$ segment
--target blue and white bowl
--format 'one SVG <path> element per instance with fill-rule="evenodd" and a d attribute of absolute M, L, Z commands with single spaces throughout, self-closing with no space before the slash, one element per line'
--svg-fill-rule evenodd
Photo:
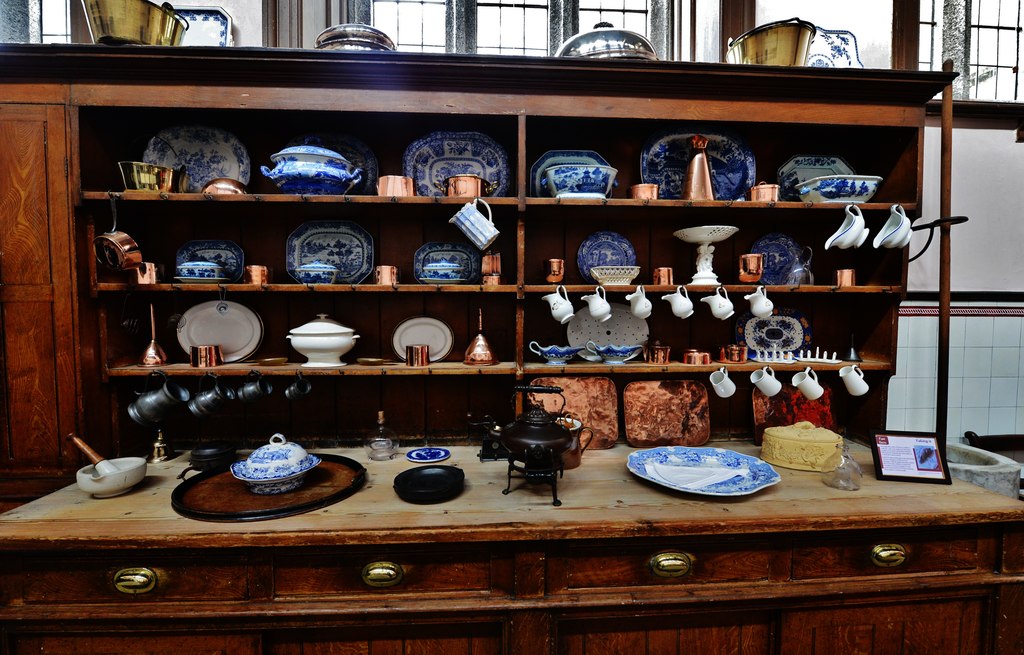
<path fill-rule="evenodd" d="M 321 147 L 309 145 L 302 145 L 287 148 L 270 156 L 275 165 L 273 169 L 261 165 L 261 170 L 264 175 L 274 181 L 283 192 L 288 193 L 310 195 L 345 194 L 362 180 L 363 171 L 337 152 Z"/>
<path fill-rule="evenodd" d="M 219 264 L 213 262 L 203 261 L 191 261 L 176 265 L 176 277 L 182 278 L 203 279 L 220 279 L 225 277 L 224 268 Z"/>
<path fill-rule="evenodd" d="M 422 267 L 422 275 L 419 279 L 423 282 L 460 282 L 465 280 L 465 273 L 464 266 L 459 262 L 454 259 L 441 258 L 440 260 L 427 264 Z"/>
<path fill-rule="evenodd" d="M 564 364 L 570 360 L 583 349 L 582 347 L 554 345 L 542 346 L 537 341 L 531 341 L 528 347 L 534 353 L 546 359 L 546 363 L 552 365 L 560 365 Z"/>
<path fill-rule="evenodd" d="M 598 345 L 592 340 L 587 342 L 586 348 L 589 352 L 599 356 L 604 363 L 613 365 L 622 364 L 636 357 L 643 349 L 643 345 L 622 345 L 614 344 Z"/>
<path fill-rule="evenodd" d="M 230 468 L 232 475 L 246 483 L 253 493 L 264 495 L 278 494 L 293 490 L 301 486 L 307 473 L 321 462 L 320 458 L 307 452 L 298 444 L 287 441 L 283 435 L 276 433 L 270 439 L 270 443 L 254 450 L 246 460 L 233 463 Z"/>
<path fill-rule="evenodd" d="M 306 284 L 333 284 L 339 272 L 338 267 L 315 260 L 313 262 L 301 265 L 295 270 L 295 278 L 300 282 Z"/>
<path fill-rule="evenodd" d="M 809 202 L 863 203 L 869 201 L 875 194 L 883 178 L 878 176 L 860 175 L 827 175 L 809 179 L 800 185 L 798 191 L 802 201 Z"/>
<path fill-rule="evenodd" d="M 545 168 L 542 184 L 551 196 L 561 198 L 566 197 L 589 198 L 605 198 L 610 195 L 613 187 L 618 185 L 615 179 L 618 170 L 610 166 L 606 166 L 583 164 L 563 164 Z"/>

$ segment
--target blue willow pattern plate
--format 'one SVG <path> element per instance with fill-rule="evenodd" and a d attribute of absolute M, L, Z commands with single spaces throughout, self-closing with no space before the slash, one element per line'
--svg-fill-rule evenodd
<path fill-rule="evenodd" d="M 361 140 L 353 136 L 345 134 L 323 133 L 315 133 L 301 136 L 289 140 L 285 147 L 301 145 L 314 145 L 336 152 L 353 164 L 357 168 L 362 169 L 362 180 L 349 190 L 350 195 L 375 195 L 377 190 L 378 172 L 378 161 L 374 152 Z"/>
<path fill-rule="evenodd" d="M 509 167 L 507 153 L 492 137 L 479 132 L 459 132 L 438 131 L 429 134 L 411 143 L 406 149 L 403 156 L 403 175 L 413 178 L 416 195 L 429 197 L 446 195 L 440 186 L 451 176 L 463 174 L 475 174 L 495 185 L 492 196 L 506 196 L 509 180 Z"/>
<path fill-rule="evenodd" d="M 643 182 L 659 184 L 659 197 L 669 199 L 681 199 L 691 154 L 690 137 L 700 135 L 709 139 L 706 151 L 710 167 L 714 195 L 716 200 L 734 200 L 743 199 L 748 191 L 756 182 L 756 167 L 753 152 L 744 140 L 736 134 L 709 124 L 687 124 L 662 130 L 649 137 L 641 152 L 641 175 Z"/>
<path fill-rule="evenodd" d="M 339 283 L 359 284 L 373 271 L 374 262 L 373 241 L 371 235 L 359 225 L 350 221 L 311 221 L 301 225 L 287 237 L 285 259 L 289 275 L 298 282 L 302 281 L 299 276 L 298 267 L 315 262 L 332 265 L 339 269 L 334 282 Z"/>
<path fill-rule="evenodd" d="M 764 255 L 764 266 L 762 276 L 758 283 L 764 285 L 785 284 L 791 272 L 796 264 L 801 261 L 802 247 L 791 237 L 782 233 L 771 233 L 761 237 L 752 244 L 751 253 Z"/>
<path fill-rule="evenodd" d="M 188 21 L 189 26 L 182 39 L 181 46 L 230 46 L 232 41 L 232 19 L 229 14 L 219 7 L 177 7 L 173 8 L 177 15 Z"/>
<path fill-rule="evenodd" d="M 409 461 L 424 463 L 430 463 L 442 461 L 447 459 L 452 455 L 449 449 L 438 447 L 420 447 L 408 451 L 406 456 Z"/>
<path fill-rule="evenodd" d="M 176 251 L 176 267 L 188 262 L 203 261 L 219 264 L 223 267 L 225 277 L 228 281 L 235 282 L 241 279 L 244 269 L 244 254 L 240 247 L 232 241 L 224 240 L 193 240 L 185 243 Z"/>
<path fill-rule="evenodd" d="M 814 67 L 851 68 L 865 68 L 859 57 L 859 52 L 855 35 L 851 31 L 837 30 L 831 30 L 817 27 L 815 36 L 810 45 L 806 65 Z"/>
<path fill-rule="evenodd" d="M 430 284 L 439 283 L 436 279 L 431 277 L 424 269 L 427 265 L 445 262 L 458 264 L 461 268 L 461 278 L 458 282 L 476 283 L 480 281 L 482 261 L 481 254 L 475 247 L 465 243 L 429 242 L 420 247 L 415 253 L 413 259 L 413 277 L 421 283 Z M 446 283 L 456 283 L 454 280 Z"/>
<path fill-rule="evenodd" d="M 809 320 L 802 312 L 794 309 L 776 307 L 772 315 L 764 318 L 756 318 L 748 311 L 738 316 L 736 324 L 736 343 L 747 347 L 749 351 L 779 351 L 780 355 L 810 348 L 812 341 L 812 331 Z"/>
<path fill-rule="evenodd" d="M 589 150 L 548 150 L 531 167 L 529 177 L 530 186 L 529 193 L 531 197 L 549 197 L 553 194 L 543 184 L 544 173 L 547 168 L 563 164 L 575 164 L 609 166 L 608 162 L 597 152 Z"/>
<path fill-rule="evenodd" d="M 162 129 L 150 139 L 142 156 L 143 162 L 174 168 L 184 167 L 188 174 L 188 191 L 198 193 L 214 178 L 230 178 L 247 185 L 250 179 L 251 163 L 249 155 L 245 147 L 235 135 L 220 128 L 197 125 L 181 125 Z"/>
<path fill-rule="evenodd" d="M 591 276 L 591 268 L 598 266 L 636 266 L 636 254 L 633 246 L 626 237 L 616 232 L 610 231 L 598 231 L 586 237 L 579 247 L 577 255 L 577 263 L 580 274 L 587 283 L 595 284 L 596 280 Z"/>
<path fill-rule="evenodd" d="M 777 174 L 780 187 L 780 200 L 787 200 L 796 201 L 800 200 L 799 188 L 806 181 L 820 176 L 835 175 L 851 175 L 855 173 L 853 169 L 842 157 L 827 155 L 795 155 L 779 168 Z"/>
<path fill-rule="evenodd" d="M 747 495 L 778 483 L 782 478 L 770 464 L 758 458 L 725 449 L 706 447 L 667 446 L 631 452 L 627 459 L 627 468 L 637 476 L 665 487 L 689 493 L 714 496 L 734 496 Z M 649 471 L 648 467 L 654 464 L 685 467 L 718 467 L 743 470 L 744 474 L 700 488 L 690 488 L 674 485 Z"/>

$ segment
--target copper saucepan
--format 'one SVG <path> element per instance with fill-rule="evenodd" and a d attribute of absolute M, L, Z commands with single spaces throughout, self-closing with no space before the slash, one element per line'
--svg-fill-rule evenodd
<path fill-rule="evenodd" d="M 142 254 L 136 241 L 129 234 L 117 230 L 117 218 L 116 195 L 110 197 L 113 223 L 110 231 L 95 237 L 93 243 L 97 261 L 112 269 L 121 271 L 135 269 L 142 264 Z"/>

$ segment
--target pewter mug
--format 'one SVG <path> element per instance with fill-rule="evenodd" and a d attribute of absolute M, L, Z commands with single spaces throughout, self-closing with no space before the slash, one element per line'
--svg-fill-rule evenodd
<path fill-rule="evenodd" d="M 269 395 L 273 390 L 272 384 L 262 376 L 259 372 L 251 371 L 248 376 L 249 380 L 238 389 L 237 393 L 238 399 L 245 403 L 253 402 Z"/>
<path fill-rule="evenodd" d="M 293 401 L 308 395 L 312 389 L 311 383 L 299 373 L 296 378 L 285 390 L 285 395 L 288 400 Z"/>
<path fill-rule="evenodd" d="M 192 414 L 198 417 L 209 416 L 221 410 L 229 400 L 234 400 L 236 396 L 235 391 L 228 387 L 220 384 L 216 374 L 208 373 L 199 380 L 199 391 L 187 403 L 188 408 Z M 204 391 L 203 386 L 206 381 L 212 382 L 212 386 Z"/>
<path fill-rule="evenodd" d="M 147 378 L 143 389 L 139 394 L 138 398 L 129 405 L 128 412 L 131 418 L 138 423 L 145 426 L 150 426 L 159 424 L 169 412 L 190 399 L 190 392 L 168 378 L 166 374 L 161 371 L 152 371 Z M 149 385 L 154 378 L 162 379 L 163 383 L 160 387 L 150 390 Z"/>

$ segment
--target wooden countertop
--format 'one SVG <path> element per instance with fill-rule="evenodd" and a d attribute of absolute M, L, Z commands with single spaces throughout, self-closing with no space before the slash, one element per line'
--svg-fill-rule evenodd
<path fill-rule="evenodd" d="M 403 459 L 368 463 L 361 449 L 326 449 L 365 463 L 368 472 L 366 485 L 354 495 L 329 507 L 293 517 L 242 523 L 205 522 L 181 517 L 171 507 L 170 494 L 178 482 L 175 477 L 187 464 L 187 454 L 169 462 L 150 465 L 146 479 L 129 493 L 110 499 L 94 499 L 72 485 L 0 516 L 0 550 L 48 550 L 141 547 L 212 547 L 315 546 L 350 544 L 570 539 L 776 532 L 950 525 L 1024 520 L 1024 503 L 955 479 L 952 486 L 876 481 L 868 449 L 852 446 L 865 474 L 861 490 L 849 493 L 824 486 L 819 474 L 778 468 L 782 482 L 748 496 L 723 498 L 687 494 L 652 485 L 631 475 L 624 464 L 631 447 L 619 445 L 612 449 L 585 453 L 582 467 L 565 472 L 558 489 L 563 506 L 553 508 L 548 485 L 521 486 L 505 496 L 506 463 L 478 461 L 476 447 L 456 447 L 446 464 L 458 466 L 466 472 L 466 489 L 458 498 L 443 504 L 418 505 L 402 502 L 391 489 L 394 476 L 416 465 Z M 714 444 L 757 456 L 760 449 L 752 444 L 730 442 Z"/>

